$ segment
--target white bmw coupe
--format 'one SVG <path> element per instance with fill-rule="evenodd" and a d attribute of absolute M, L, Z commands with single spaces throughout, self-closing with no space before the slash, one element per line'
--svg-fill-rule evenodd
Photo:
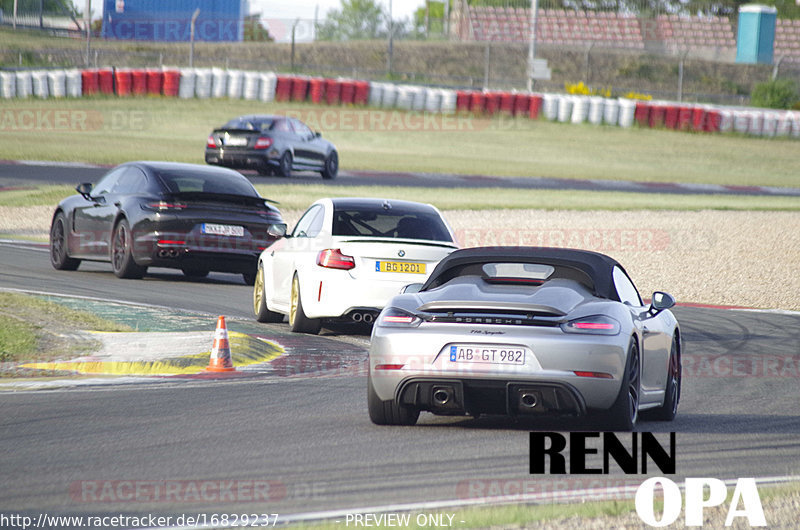
<path fill-rule="evenodd" d="M 367 198 L 325 198 L 314 202 L 302 216 L 292 231 L 263 251 L 259 258 L 253 301 L 255 316 L 259 322 L 281 322 L 286 314 L 293 332 L 317 334 L 324 319 L 343 319 L 358 322 L 371 323 L 386 303 L 406 285 L 425 281 L 439 261 L 458 248 L 452 230 L 437 209 L 431 205 L 407 201 Z"/>

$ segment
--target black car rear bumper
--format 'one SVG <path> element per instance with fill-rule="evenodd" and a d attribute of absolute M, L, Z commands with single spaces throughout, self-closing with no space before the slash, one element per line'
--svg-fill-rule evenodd
<path fill-rule="evenodd" d="M 274 157 L 272 151 L 241 150 L 233 152 L 217 149 L 207 149 L 205 155 L 206 164 L 217 165 L 237 169 L 260 169 L 270 167 L 277 167 L 279 164 L 279 159 L 276 152 Z"/>

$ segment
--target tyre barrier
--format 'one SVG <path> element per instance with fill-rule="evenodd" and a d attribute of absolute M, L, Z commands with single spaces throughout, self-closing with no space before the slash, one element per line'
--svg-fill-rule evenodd
<path fill-rule="evenodd" d="M 216 68 L 162 68 L 136 69 L 103 67 L 98 69 L 0 70 L 0 99 L 23 98 L 74 98 L 99 94 L 123 97 L 143 95 L 201 99 L 226 97 L 253 101 L 308 102 L 315 104 L 365 106 L 379 108 L 443 114 L 468 113 L 488 116 L 499 115 L 571 123 L 602 124 L 623 127 L 661 128 L 699 133 L 735 133 L 772 138 L 800 138 L 800 112 L 753 108 L 679 103 L 667 101 L 651 101 L 556 94 L 538 94 L 510 91 L 460 90 L 348 79 L 335 79 Z"/>
<path fill-rule="evenodd" d="M 132 85 L 132 74 L 130 70 L 124 69 L 116 69 L 114 72 L 114 76 L 115 92 L 117 96 L 125 97 L 131 95 Z"/>

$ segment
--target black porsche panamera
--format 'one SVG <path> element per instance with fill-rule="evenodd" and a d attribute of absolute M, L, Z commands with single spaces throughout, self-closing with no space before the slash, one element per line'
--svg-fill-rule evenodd
<path fill-rule="evenodd" d="M 338 154 L 333 144 L 322 138 L 320 132 L 314 132 L 305 124 L 296 118 L 277 115 L 246 115 L 232 119 L 223 126 L 212 131 L 208 138 L 205 153 L 205 163 L 239 169 L 255 169 L 261 174 L 276 174 L 289 178 L 294 170 L 305 170 L 319 172 L 324 179 L 333 179 L 337 176 L 339 164 Z"/>
<path fill-rule="evenodd" d="M 76 270 L 82 261 L 110 261 L 115 275 L 121 278 L 142 278 L 149 267 L 180 268 L 187 277 L 202 278 L 212 271 L 242 274 L 246 284 L 253 284 L 257 270 L 257 259 L 261 251 L 286 232 L 280 212 L 256 191 L 247 178 L 230 169 L 193 164 L 139 161 L 126 163 L 112 169 L 95 184 L 83 183 L 77 186 L 78 193 L 61 201 L 53 214 L 50 233 L 50 256 L 53 267 L 60 270 Z"/>

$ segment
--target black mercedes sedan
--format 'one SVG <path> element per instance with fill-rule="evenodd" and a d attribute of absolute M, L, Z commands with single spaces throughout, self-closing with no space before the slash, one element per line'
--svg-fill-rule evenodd
<path fill-rule="evenodd" d="M 112 169 L 95 184 L 83 183 L 77 186 L 78 193 L 61 201 L 53 214 L 50 233 L 50 256 L 53 267 L 60 270 L 76 270 L 81 261 L 110 261 L 115 275 L 121 278 L 142 278 L 150 267 L 180 268 L 188 278 L 203 278 L 211 271 L 242 274 L 246 284 L 254 284 L 259 253 L 285 233 L 286 226 L 277 208 L 259 194 L 247 178 L 233 170 L 194 164 L 145 161 L 124 163 Z"/>
<path fill-rule="evenodd" d="M 261 174 L 277 174 L 284 177 L 290 177 L 293 170 L 307 170 L 319 172 L 324 179 L 333 179 L 337 176 L 339 163 L 338 154 L 334 145 L 330 142 L 321 138 L 321 134 L 312 130 L 296 118 L 277 115 L 246 115 L 233 119 L 220 128 L 214 130 L 208 137 L 205 155 L 205 163 L 240 169 L 255 169 Z"/>

